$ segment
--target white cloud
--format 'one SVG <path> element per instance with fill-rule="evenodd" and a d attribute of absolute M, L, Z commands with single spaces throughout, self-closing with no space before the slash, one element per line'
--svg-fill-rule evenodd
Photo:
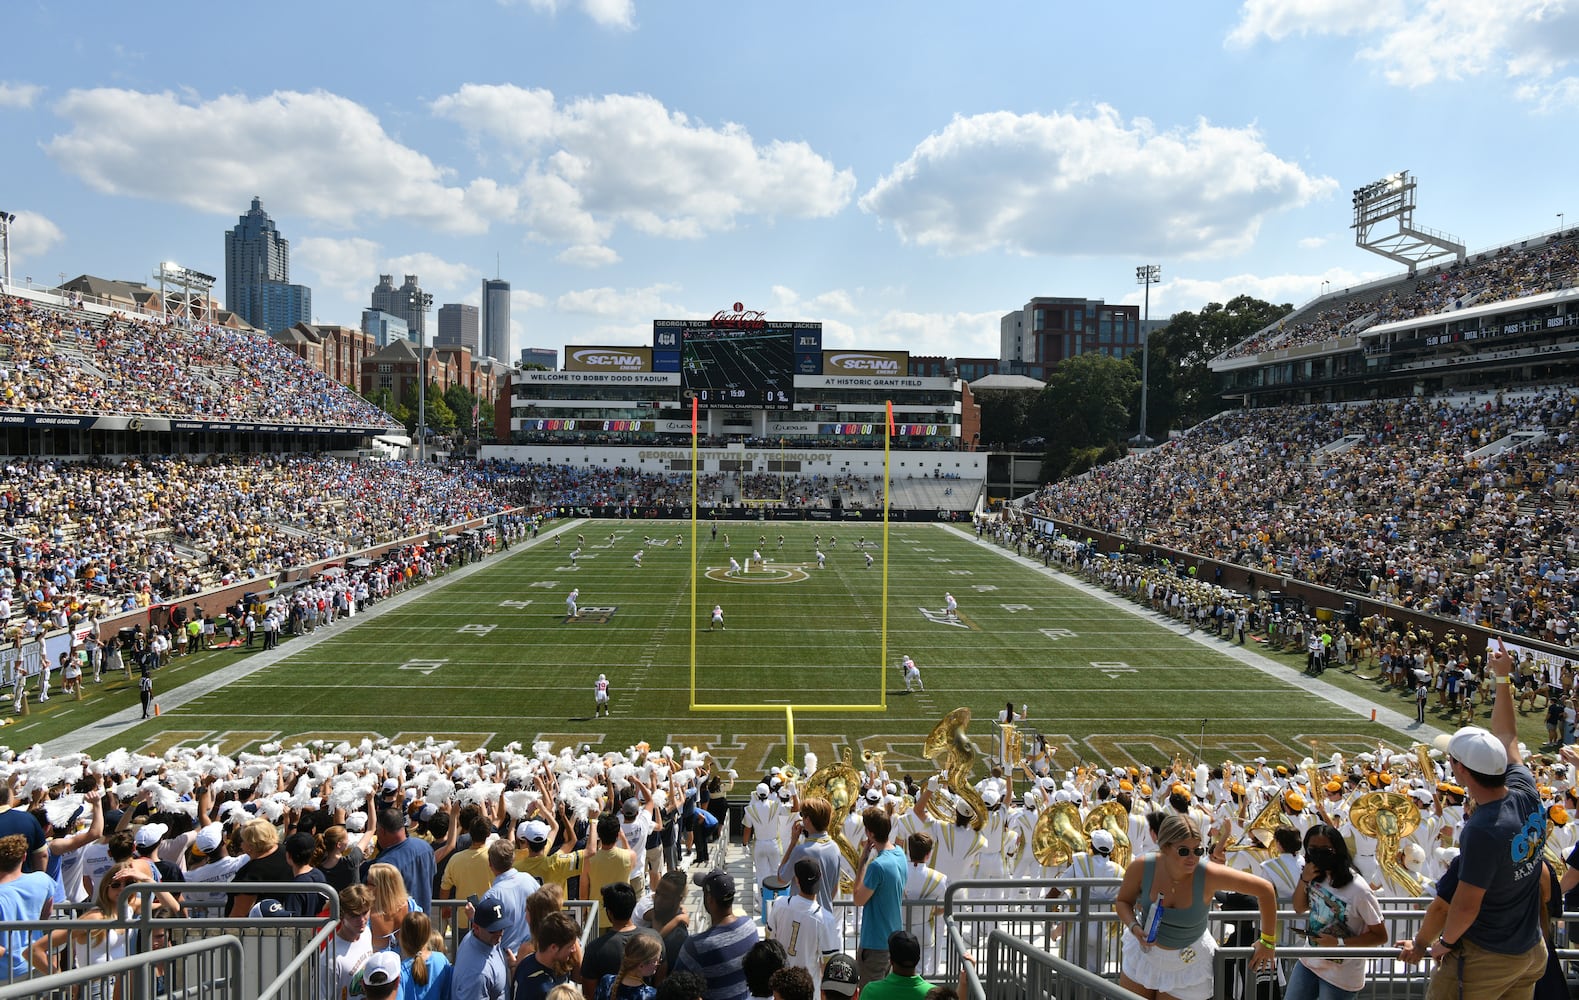
<path fill-rule="evenodd" d="M 405 274 L 418 274 L 423 290 L 435 293 L 468 292 L 462 301 L 476 302 L 480 295 L 480 273 L 469 265 L 451 262 L 429 252 L 418 252 L 395 256 L 385 255 L 377 242 L 360 237 L 341 239 L 309 236 L 294 243 L 292 263 L 306 269 L 307 284 L 324 293 L 334 294 L 365 307 L 381 274 L 392 274 L 398 286 Z"/>
<path fill-rule="evenodd" d="M 44 144 L 49 155 L 95 190 L 186 205 L 202 211 L 239 214 L 256 194 L 276 213 L 303 216 L 325 225 L 349 227 L 369 218 L 397 218 L 456 233 L 486 232 L 491 217 L 514 206 L 513 195 L 486 179 L 461 188 L 449 183 L 448 172 L 424 155 L 392 139 L 370 110 L 334 93 L 281 91 L 255 99 L 239 95 L 185 101 L 175 94 L 103 88 L 71 91 L 54 108 L 73 127 Z"/>
<path fill-rule="evenodd" d="M 57 225 L 45 216 L 31 211 L 18 211 L 10 227 L 10 249 L 13 256 L 13 265 L 27 258 L 41 256 L 64 240 L 64 235 Z"/>
<path fill-rule="evenodd" d="M 564 7 L 577 6 L 595 23 L 602 27 L 630 30 L 635 27 L 635 17 L 634 0 L 580 0 L 574 3 L 569 0 L 527 0 L 528 5 L 535 11 L 552 15 Z M 500 0 L 507 5 L 514 0 Z"/>
<path fill-rule="evenodd" d="M 428 252 L 419 252 L 385 258 L 379 273 L 390 273 L 396 275 L 414 274 L 418 276 L 423 290 L 431 292 L 448 292 L 478 286 L 480 295 L 480 272 L 465 264 L 450 262 Z"/>
<path fill-rule="evenodd" d="M 859 199 L 860 207 L 892 225 L 903 241 L 956 254 L 1001 249 L 1020 254 L 1102 254 L 1135 253 L 1188 257 L 1227 254 L 1248 248 L 1267 214 L 1301 205 L 1336 189 L 1333 179 L 1308 175 L 1296 164 L 1273 155 L 1253 128 L 1225 128 L 1200 120 L 1193 129 L 1158 132 L 1148 120 L 1123 121 L 1114 108 L 1100 104 L 1088 115 L 991 113 L 954 119 L 945 129 L 927 138 Z"/>
<path fill-rule="evenodd" d="M 667 301 L 666 296 L 679 290 L 679 285 L 661 283 L 639 288 L 616 289 L 608 287 L 590 288 L 563 293 L 555 300 L 554 307 L 561 312 L 594 316 L 609 319 L 621 319 L 634 323 L 645 322 L 650 336 L 652 317 L 683 318 L 691 315 L 690 311 Z"/>
<path fill-rule="evenodd" d="M 1231 47 L 1249 47 L 1262 38 L 1277 42 L 1296 35 L 1357 39 L 1356 57 L 1376 65 L 1389 84 L 1411 87 L 1497 74 L 1515 83 L 1514 95 L 1544 112 L 1579 106 L 1579 79 L 1565 74 L 1579 57 L 1579 4 L 1571 0 L 1246 0 L 1241 9 L 1241 18 L 1224 43 Z"/>
<path fill-rule="evenodd" d="M 569 247 L 556 255 L 556 259 L 566 263 L 589 268 L 612 265 L 620 262 L 620 255 L 609 247 L 592 244 L 583 244 Z"/>
<path fill-rule="evenodd" d="M 1331 268 L 1324 272 L 1313 274 L 1258 275 L 1245 273 L 1217 279 L 1179 278 L 1153 286 L 1150 296 L 1150 311 L 1153 319 L 1165 318 L 1179 311 L 1199 309 L 1212 302 L 1225 303 L 1240 295 L 1247 295 L 1274 303 L 1290 302 L 1298 306 L 1326 292 L 1339 291 L 1395 273 L 1383 270 L 1356 272 L 1343 268 Z M 1126 293 L 1120 302 L 1138 305 L 1142 303 L 1142 291 Z"/>
<path fill-rule="evenodd" d="M 1225 41 L 1232 47 L 1248 47 L 1263 36 L 1276 41 L 1295 35 L 1343 34 L 1376 29 L 1397 21 L 1403 16 L 1405 0 L 1245 0 L 1241 9 L 1241 19 Z"/>
<path fill-rule="evenodd" d="M 849 345 L 877 349 L 907 350 L 913 355 L 941 355 L 947 357 L 997 357 L 999 346 L 999 322 L 1003 310 L 980 312 L 925 313 L 901 310 L 890 310 L 878 319 L 854 326 L 856 342 Z"/>
<path fill-rule="evenodd" d="M 521 170 L 519 219 L 533 239 L 569 245 L 572 262 L 598 261 L 597 251 L 620 225 L 661 237 L 689 239 L 732 228 L 748 216 L 822 218 L 836 214 L 849 203 L 856 183 L 852 171 L 838 169 L 803 142 L 757 141 L 742 127 L 731 122 L 717 127 L 700 123 L 646 95 L 608 95 L 559 103 L 550 91 L 505 85 L 468 85 L 431 103 L 434 113 L 462 125 L 479 149 L 498 150 Z"/>
<path fill-rule="evenodd" d="M 26 109 L 31 107 L 42 92 L 43 87 L 32 84 L 16 84 L 4 82 L 0 82 L 0 108 L 13 109 Z"/>
<path fill-rule="evenodd" d="M 292 264 L 310 273 L 298 278 L 321 292 L 334 292 L 354 301 L 359 299 L 365 304 L 369 299 L 371 290 L 377 282 L 380 245 L 372 240 L 360 237 L 341 239 L 318 237 L 307 237 L 292 242 Z"/>
<path fill-rule="evenodd" d="M 842 289 L 829 290 L 805 300 L 794 290 L 782 285 L 774 285 L 771 289 L 773 300 L 773 315 L 783 318 L 797 320 L 804 318 L 822 317 L 829 313 L 852 317 L 860 312 L 850 292 Z"/>
<path fill-rule="evenodd" d="M 1317 249 L 1329 242 L 1330 237 L 1326 236 L 1309 236 L 1298 240 L 1298 246 L 1303 249 Z"/>

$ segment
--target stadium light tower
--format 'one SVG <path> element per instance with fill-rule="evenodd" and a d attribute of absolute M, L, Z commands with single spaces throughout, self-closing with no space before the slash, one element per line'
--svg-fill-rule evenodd
<path fill-rule="evenodd" d="M 0 287 L 9 288 L 12 282 L 11 277 L 10 228 L 16 218 L 15 214 L 0 210 L 0 263 L 3 263 L 3 270 L 0 270 L 0 279 L 4 279 Z"/>
<path fill-rule="evenodd" d="M 1399 171 L 1355 190 L 1353 194 L 1354 221 L 1350 228 L 1356 229 L 1356 246 L 1406 265 L 1411 276 L 1415 273 L 1419 264 L 1453 255 L 1461 263 L 1467 256 L 1464 245 L 1457 237 L 1414 224 L 1416 181 L 1407 171 Z M 1396 220 L 1396 231 L 1378 234 L 1374 231 L 1378 225 L 1389 220 Z"/>
<path fill-rule="evenodd" d="M 1141 395 L 1139 432 L 1130 442 L 1140 447 L 1149 447 L 1155 442 L 1147 435 L 1149 372 L 1149 291 L 1151 285 L 1160 282 L 1160 264 L 1139 265 L 1136 269 L 1136 281 L 1144 286 L 1144 308 L 1141 332 L 1143 365 Z"/>
<path fill-rule="evenodd" d="M 418 434 L 419 440 L 419 464 L 425 463 L 425 443 L 426 419 L 425 392 L 427 369 L 425 350 L 425 316 L 419 317 L 418 328 L 418 372 L 419 406 Z M 408 292 L 408 305 L 412 311 L 420 309 L 424 314 L 432 307 L 433 297 L 431 293 Z"/>

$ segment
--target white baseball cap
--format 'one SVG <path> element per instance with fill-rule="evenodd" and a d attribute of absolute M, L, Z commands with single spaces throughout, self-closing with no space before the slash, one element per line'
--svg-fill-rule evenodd
<path fill-rule="evenodd" d="M 162 840 L 169 829 L 167 825 L 159 823 L 147 823 L 137 829 L 135 837 L 135 843 L 138 848 L 146 848 L 155 846 Z"/>
<path fill-rule="evenodd" d="M 195 839 L 195 846 L 198 851 L 205 855 L 209 854 L 218 848 L 223 838 L 223 826 L 218 822 L 213 822 L 199 830 Z"/>
<path fill-rule="evenodd" d="M 1111 852 L 1116 844 L 1111 832 L 1101 829 L 1091 831 L 1090 838 L 1093 851 L 1106 854 Z"/>
<path fill-rule="evenodd" d="M 1468 726 L 1457 730 L 1448 741 L 1446 752 L 1472 771 L 1488 775 L 1501 775 L 1506 771 L 1508 760 L 1506 747 L 1500 739 L 1486 729 L 1476 726 Z"/>

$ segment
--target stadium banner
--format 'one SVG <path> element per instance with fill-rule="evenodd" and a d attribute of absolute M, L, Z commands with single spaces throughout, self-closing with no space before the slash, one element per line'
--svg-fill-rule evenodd
<path fill-rule="evenodd" d="M 42 642 L 35 640 L 18 647 L 10 646 L 0 649 L 0 683 L 15 684 L 19 677 L 33 677 L 41 671 L 42 657 L 44 646 Z"/>
<path fill-rule="evenodd" d="M 604 346 L 600 347 L 573 347 L 566 350 L 564 370 L 575 372 L 640 372 L 647 373 L 653 371 L 653 350 L 647 347 Z"/>
<path fill-rule="evenodd" d="M 822 351 L 822 375 L 858 375 L 895 377 L 908 375 L 909 352 L 875 351 L 826 351 Z"/>
<path fill-rule="evenodd" d="M 601 420 L 593 418 L 553 418 L 551 419 L 530 419 L 521 421 L 520 429 L 527 431 L 604 432 L 652 432 L 655 422 L 649 421 L 618 419 L 610 420 Z"/>
<path fill-rule="evenodd" d="M 796 389 L 810 389 L 815 388 L 832 389 L 871 388 L 887 390 L 900 389 L 933 389 L 944 390 L 953 388 L 953 380 L 946 376 L 901 376 L 835 375 L 796 375 L 795 380 Z"/>
<path fill-rule="evenodd" d="M 679 373 L 591 371 L 525 371 L 512 374 L 516 382 L 526 384 L 622 385 L 655 386 L 678 386 L 682 380 Z"/>
<path fill-rule="evenodd" d="M 17 426 L 31 428 L 89 429 L 96 431 L 124 431 L 161 433 L 176 431 L 309 434 L 314 435 L 345 434 L 380 434 L 388 432 L 389 427 L 336 426 L 238 421 L 179 420 L 144 416 L 109 416 L 26 413 L 2 413 L 0 417 L 0 426 Z"/>

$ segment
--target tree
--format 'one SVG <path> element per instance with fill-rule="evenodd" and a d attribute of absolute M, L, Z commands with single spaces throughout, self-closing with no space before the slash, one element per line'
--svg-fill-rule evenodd
<path fill-rule="evenodd" d="M 366 401 L 390 414 L 395 417 L 395 411 L 393 407 L 393 391 L 388 388 L 375 388 L 362 395 Z"/>
<path fill-rule="evenodd" d="M 1275 304 L 1246 295 L 1237 296 L 1224 305 L 1213 301 L 1197 313 L 1185 311 L 1173 315 L 1167 324 L 1152 335 L 1149 371 L 1148 434 L 1163 441 L 1171 428 L 1192 426 L 1226 408 L 1217 390 L 1217 376 L 1207 367 L 1210 360 L 1231 346 L 1278 321 L 1293 310 L 1292 303 Z M 1139 351 L 1129 357 L 1138 372 L 1141 361 Z"/>
<path fill-rule="evenodd" d="M 1033 405 L 1030 426 L 1044 428 L 1048 444 L 1042 472 L 1045 481 L 1066 476 L 1077 459 L 1083 464 L 1106 451 L 1116 453 L 1123 440 L 1133 433 L 1130 403 L 1138 396 L 1139 374 L 1127 361 L 1092 352 L 1060 362 Z"/>
<path fill-rule="evenodd" d="M 1038 394 L 1021 390 L 985 390 L 974 393 L 974 399 L 981 407 L 981 444 L 988 448 L 1013 448 L 1021 441 L 1032 436 L 1028 422 L 1031 410 Z"/>
<path fill-rule="evenodd" d="M 459 426 L 464 430 L 469 431 L 472 426 L 473 407 L 477 400 L 477 396 L 461 384 L 455 383 L 443 392 L 443 398 L 444 402 L 455 416 Z"/>
<path fill-rule="evenodd" d="M 440 433 L 448 433 L 454 430 L 457 425 L 456 413 L 447 405 L 443 394 L 439 392 L 435 383 L 430 383 L 426 392 L 426 425 L 433 431 Z"/>

